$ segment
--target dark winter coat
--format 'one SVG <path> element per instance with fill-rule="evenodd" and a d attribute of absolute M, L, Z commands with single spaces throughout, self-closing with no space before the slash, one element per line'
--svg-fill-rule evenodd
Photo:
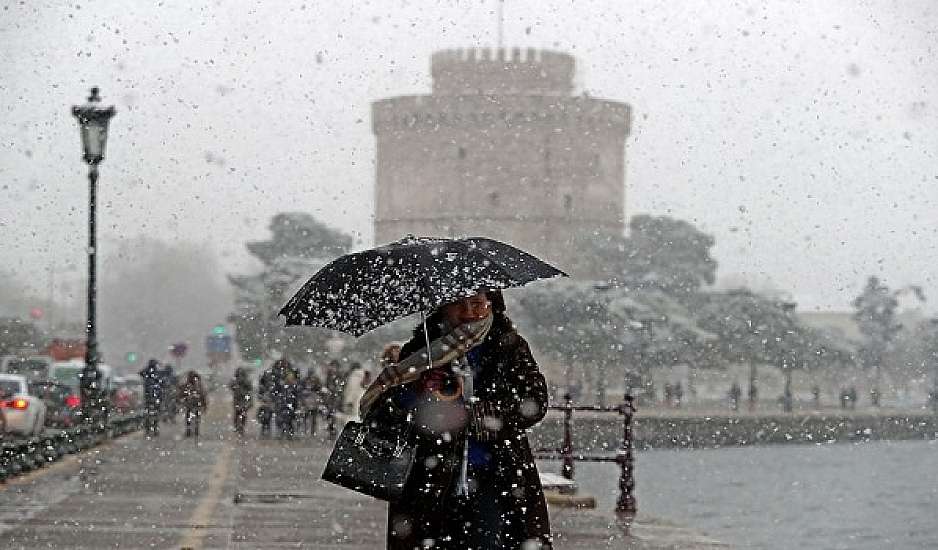
<path fill-rule="evenodd" d="M 475 439 L 490 442 L 495 487 L 505 488 L 498 498 L 498 507 L 510 515 L 503 522 L 513 543 L 505 548 L 520 548 L 525 541 L 539 541 L 544 549 L 551 548 L 548 514 L 537 470 L 525 431 L 541 420 L 547 412 L 548 398 L 547 387 L 527 344 L 503 314 L 496 313 L 492 328 L 478 349 L 477 358 L 482 367 L 473 392 L 480 401 L 473 409 L 486 409 L 485 416 L 498 418 L 497 424 L 488 423 L 495 431 L 483 428 L 470 411 L 450 432 L 441 432 L 425 425 L 417 429 L 417 458 L 402 499 L 389 505 L 387 548 L 395 550 L 422 548 L 422 540 L 435 539 L 438 548 L 458 548 L 455 542 L 447 545 L 447 537 L 455 526 L 461 523 L 454 488 L 462 458 L 465 429 Z M 372 409 L 367 420 L 401 426 L 409 411 L 419 419 L 428 417 L 420 408 L 425 407 L 432 411 L 440 404 L 427 388 L 429 379 L 435 379 L 438 388 L 440 376 L 452 377 L 448 370 L 432 369 L 419 381 L 392 389 Z M 426 341 L 421 328 L 417 330 L 413 339 L 402 348 L 401 359 L 424 347 Z M 439 336 L 440 328 L 432 322 L 430 333 L 431 340 Z M 466 411 L 462 401 L 443 403 Z"/>
<path fill-rule="evenodd" d="M 201 382 L 187 382 L 179 386 L 178 391 L 179 399 L 183 407 L 189 410 L 205 410 L 208 405 L 207 396 Z"/>

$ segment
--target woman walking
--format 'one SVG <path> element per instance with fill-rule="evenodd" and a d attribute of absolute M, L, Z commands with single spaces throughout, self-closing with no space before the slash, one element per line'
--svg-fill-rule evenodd
<path fill-rule="evenodd" d="M 185 435 L 187 437 L 193 436 L 198 437 L 200 425 L 201 416 L 208 404 L 207 397 L 199 375 L 193 371 L 189 371 L 186 376 L 186 380 L 179 388 L 178 394 L 185 411 L 186 428 Z"/>
<path fill-rule="evenodd" d="M 436 548 L 485 550 L 551 548 L 549 521 L 543 492 L 525 431 L 545 417 L 548 397 L 546 383 L 524 339 L 515 330 L 507 316 L 501 293 L 493 290 L 440 307 L 428 318 L 426 335 L 422 325 L 415 330 L 412 339 L 402 347 L 398 364 L 387 366 L 361 398 L 361 415 L 366 425 L 376 423 L 406 431 L 411 424 L 415 427 L 417 456 L 402 498 L 388 506 L 387 548 L 395 550 L 422 548 L 431 540 Z"/>

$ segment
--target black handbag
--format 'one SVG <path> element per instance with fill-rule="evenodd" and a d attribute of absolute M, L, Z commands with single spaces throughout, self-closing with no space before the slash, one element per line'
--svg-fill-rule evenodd
<path fill-rule="evenodd" d="M 359 422 L 349 421 L 344 427 L 335 445 L 321 477 L 327 481 L 381 500 L 392 502 L 400 499 L 414 463 L 416 450 L 412 429 L 397 431 L 378 425 L 366 426 Z"/>

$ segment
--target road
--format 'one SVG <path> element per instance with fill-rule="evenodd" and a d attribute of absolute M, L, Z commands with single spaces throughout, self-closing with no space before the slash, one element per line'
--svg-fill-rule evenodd
<path fill-rule="evenodd" d="M 137 432 L 17 478 L 0 487 L 0 547 L 92 549 L 113 548 L 305 548 L 359 550 L 384 547 L 386 504 L 320 481 L 319 474 L 331 448 L 331 442 L 317 437 L 287 441 L 259 439 L 254 431 L 240 440 L 229 430 L 229 404 L 218 397 L 206 417 L 200 440 L 183 438 L 183 425 L 163 424 L 161 437 L 150 440 Z M 558 548 L 631 548 L 638 549 L 720 547 L 689 531 L 651 520 L 635 524 L 630 537 L 607 515 L 592 512 L 551 509 L 551 516 Z"/>

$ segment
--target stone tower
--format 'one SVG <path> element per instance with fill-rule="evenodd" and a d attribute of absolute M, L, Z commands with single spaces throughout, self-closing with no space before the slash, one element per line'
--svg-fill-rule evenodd
<path fill-rule="evenodd" d="M 436 236 L 487 236 L 508 242 L 531 252 L 577 277 L 598 278 L 579 239 L 624 234 L 624 148 L 631 124 L 628 104 L 572 95 L 576 60 L 568 54 L 530 49 L 461 49 L 439 51 L 431 57 L 432 94 L 388 98 L 373 103 L 373 129 L 377 141 L 375 242 L 381 245 L 409 234 Z"/>

